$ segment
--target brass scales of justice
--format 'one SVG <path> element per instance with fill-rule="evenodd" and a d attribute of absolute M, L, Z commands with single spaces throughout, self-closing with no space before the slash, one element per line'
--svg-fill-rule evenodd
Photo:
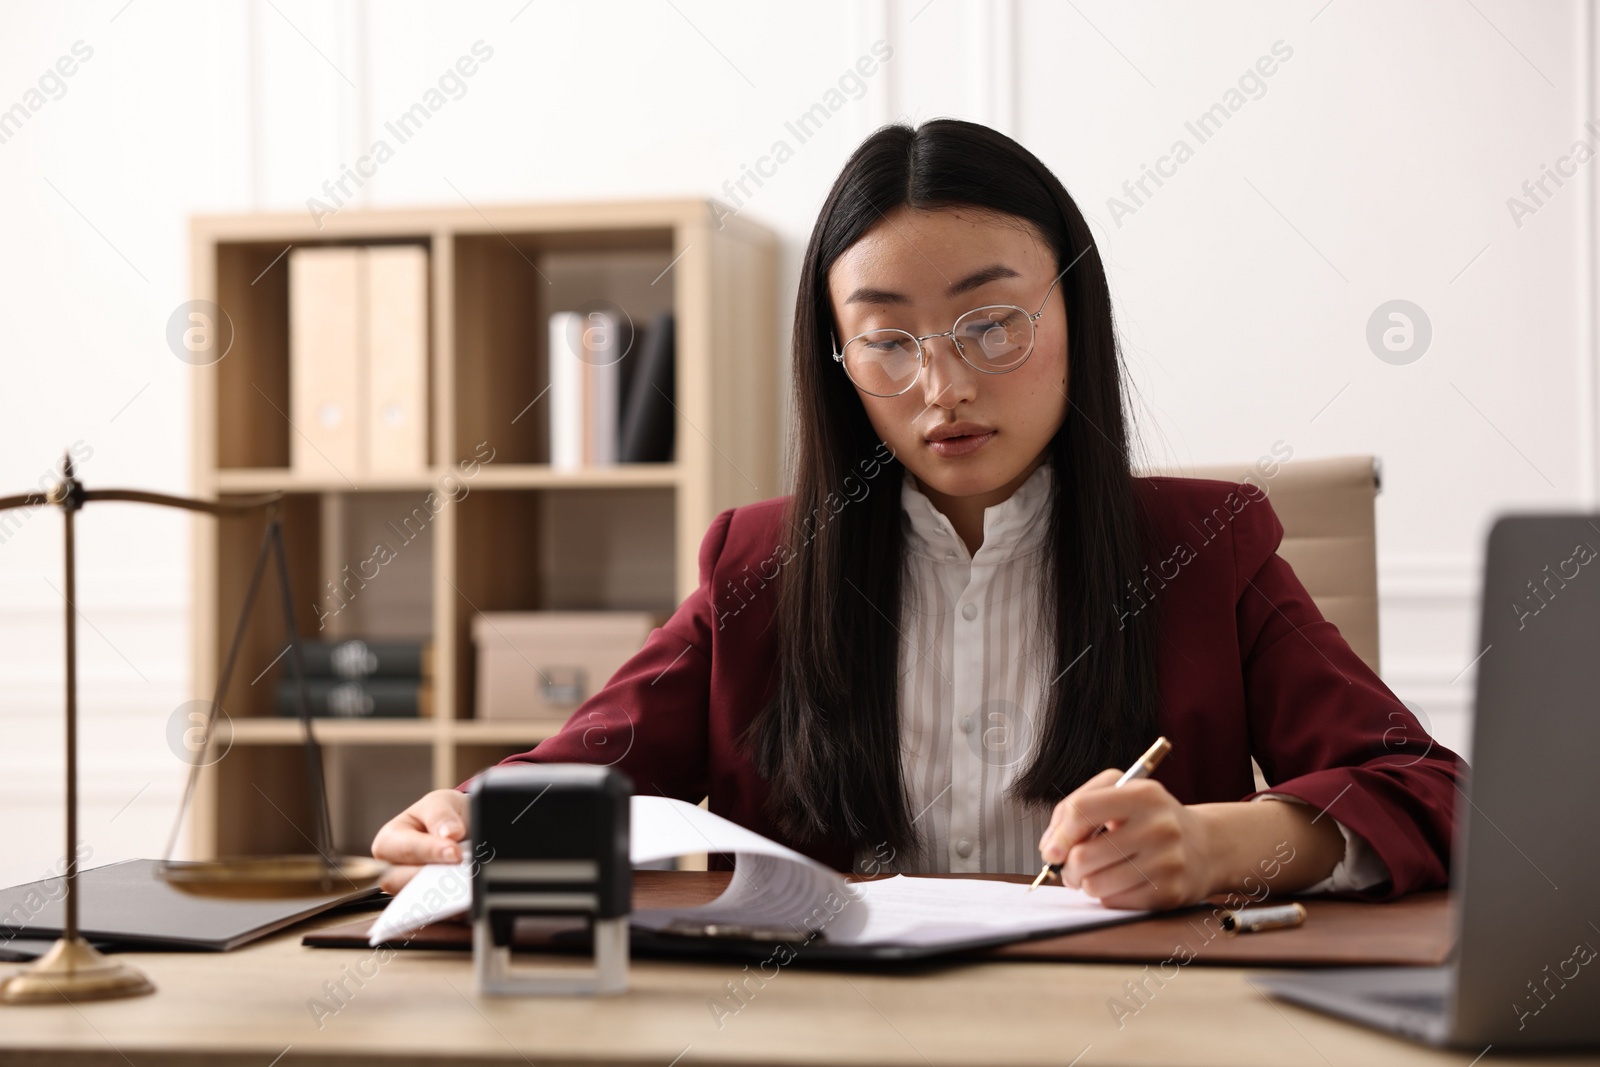
<path fill-rule="evenodd" d="M 0 981 L 0 1004 L 64 1002 L 132 996 L 155 992 L 155 987 L 142 972 L 95 949 L 81 934 L 77 877 L 77 711 L 75 517 L 87 502 L 120 501 L 177 508 L 215 517 L 264 511 L 268 519 L 233 635 L 210 705 L 201 748 L 191 763 L 182 799 L 159 871 L 165 883 L 193 895 L 240 898 L 309 896 L 332 892 L 337 884 L 361 888 L 375 884 L 386 865 L 372 858 L 334 855 L 321 748 L 313 733 L 278 506 L 282 492 L 232 500 L 215 501 L 135 490 L 89 490 L 76 478 L 69 455 L 63 462 L 61 480 L 47 492 L 0 497 L 0 511 L 53 504 L 62 511 L 64 535 L 65 623 L 66 862 L 61 935 L 47 952 L 23 970 Z M 224 693 L 228 686 L 269 556 L 275 561 L 288 647 L 286 661 L 295 682 L 305 764 L 315 810 L 315 855 L 260 856 L 177 862 L 171 857 L 197 783 Z"/>

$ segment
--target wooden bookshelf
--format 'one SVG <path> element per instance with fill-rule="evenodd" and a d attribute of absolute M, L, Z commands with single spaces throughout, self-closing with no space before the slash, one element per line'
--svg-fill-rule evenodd
<path fill-rule="evenodd" d="M 553 734 L 560 722 L 475 721 L 470 619 L 481 610 L 669 610 L 696 586 L 699 538 L 720 509 L 777 494 L 777 246 L 774 234 L 737 216 L 716 223 L 705 200 L 496 205 L 340 213 L 314 224 L 305 213 L 199 217 L 190 224 L 194 298 L 215 301 L 233 322 L 233 344 L 221 361 L 195 370 L 194 491 L 205 498 L 279 491 L 302 636 L 427 636 L 434 644 L 434 715 L 427 719 L 317 720 L 335 800 L 381 786 L 392 801 L 456 783 L 484 766 Z M 429 250 L 429 462 L 424 469 L 369 477 L 309 476 L 291 469 L 288 247 L 417 243 Z M 566 471 L 549 467 L 546 343 L 548 313 L 602 301 L 624 309 L 641 325 L 665 308 L 676 315 L 674 461 Z M 223 705 L 232 726 L 227 754 L 203 772 L 192 819 L 192 852 L 200 857 L 309 850 L 309 813 L 297 722 L 274 714 L 281 632 L 276 595 L 265 587 Z M 264 518 L 195 520 L 193 695 L 209 699 L 246 586 Z M 335 632 L 318 631 L 318 605 L 330 579 L 363 556 L 362 534 L 387 515 L 405 514 L 448 481 L 465 486 L 336 619 Z M 495 455 L 468 477 L 459 468 L 486 443 Z M 337 846 L 363 852 L 368 841 L 345 839 Z"/>

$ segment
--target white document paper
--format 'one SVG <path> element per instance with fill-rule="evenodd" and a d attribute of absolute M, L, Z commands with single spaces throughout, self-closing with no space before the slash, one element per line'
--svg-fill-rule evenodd
<path fill-rule="evenodd" d="M 898 876 L 869 882 L 849 883 L 833 869 L 697 806 L 662 797 L 634 796 L 631 800 L 630 858 L 636 864 L 707 852 L 734 854 L 736 867 L 727 889 L 712 903 L 690 908 L 638 910 L 629 917 L 634 926 L 659 930 L 680 922 L 727 925 L 788 932 L 799 942 L 820 931 L 832 944 L 938 946 L 987 937 L 1018 937 L 1045 931 L 1064 931 L 1133 919 L 1149 912 L 1106 908 L 1078 889 L 1044 885 L 1029 895 L 1025 884 L 987 880 Z M 426 924 L 464 913 L 471 904 L 471 847 L 462 848 L 467 858 L 457 865 L 427 865 L 395 897 L 371 928 L 369 942 L 374 945 L 398 938 Z"/>
<path fill-rule="evenodd" d="M 980 879 L 902 876 L 853 884 L 849 888 L 861 898 L 868 920 L 850 943 L 877 944 L 936 945 L 998 936 L 1019 937 L 1046 931 L 1062 932 L 1137 918 L 1150 912 L 1107 908 L 1086 893 L 1069 887 L 1042 885 L 1030 894 L 1026 884 Z M 836 940 L 831 927 L 828 932 L 829 940 Z"/>

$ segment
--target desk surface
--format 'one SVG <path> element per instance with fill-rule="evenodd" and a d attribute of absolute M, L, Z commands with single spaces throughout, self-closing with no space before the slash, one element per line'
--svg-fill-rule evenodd
<path fill-rule="evenodd" d="M 154 996 L 67 1006 L 0 1006 L 0 1064 L 245 1064 L 256 1067 L 332 1064 L 636 1064 L 657 1067 L 704 1062 L 810 1064 L 1189 1064 L 1342 1067 L 1346 1065 L 1467 1064 L 1475 1054 L 1431 1050 L 1269 999 L 1244 982 L 1245 968 L 1185 967 L 1167 979 L 1141 965 L 993 961 L 898 972 L 830 972 L 767 968 L 721 963 L 633 962 L 628 992 L 615 997 L 481 998 L 473 993 L 469 958 L 458 952 L 312 949 L 299 944 L 305 930 L 349 919 L 316 921 L 228 954 L 124 954 L 158 986 Z M 1134 1013 L 1113 1017 L 1112 998 L 1134 1009 L 1123 983 L 1145 981 L 1151 991 Z M 1490 1055 L 1482 1063 L 1600 1063 L 1600 1055 L 1515 1059 Z M 746 990 L 741 1004 L 731 992 L 741 982 Z"/>

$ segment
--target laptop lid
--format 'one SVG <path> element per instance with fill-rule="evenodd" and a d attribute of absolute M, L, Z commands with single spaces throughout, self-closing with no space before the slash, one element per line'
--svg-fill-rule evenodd
<path fill-rule="evenodd" d="M 1549 514 L 1501 517 L 1489 534 L 1484 580 L 1469 790 L 1460 797 L 1453 885 L 1459 909 L 1458 974 L 1451 1039 L 1461 1044 L 1546 1045 L 1600 1040 L 1600 770 L 1600 515 Z"/>

